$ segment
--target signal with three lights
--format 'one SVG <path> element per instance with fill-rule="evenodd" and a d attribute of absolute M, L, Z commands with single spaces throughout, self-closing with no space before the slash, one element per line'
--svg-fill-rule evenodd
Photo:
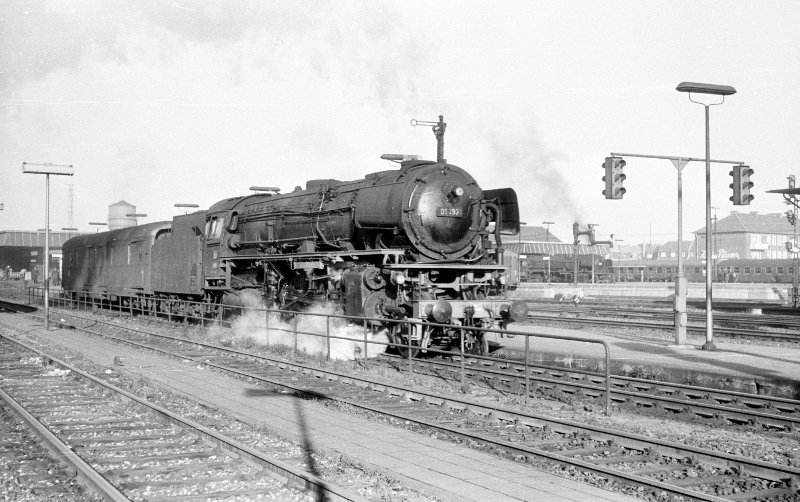
<path fill-rule="evenodd" d="M 605 172 L 603 179 L 605 186 L 603 193 L 606 199 L 621 199 L 627 190 L 623 186 L 623 182 L 626 178 L 623 169 L 627 162 L 620 157 L 606 157 L 603 165 Z"/>
<path fill-rule="evenodd" d="M 729 174 L 733 177 L 733 182 L 729 185 L 733 190 L 733 195 L 729 198 L 733 203 L 735 205 L 749 205 L 754 196 L 750 193 L 750 189 L 755 185 L 749 180 L 754 171 L 749 166 L 743 165 L 734 165 Z"/>

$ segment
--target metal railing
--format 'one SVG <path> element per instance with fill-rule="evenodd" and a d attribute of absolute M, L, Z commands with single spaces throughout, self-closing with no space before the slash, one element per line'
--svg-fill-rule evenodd
<path fill-rule="evenodd" d="M 152 315 L 166 318 L 171 322 L 176 320 L 198 323 L 202 326 L 220 325 L 236 330 L 236 322 L 244 318 L 257 321 L 255 334 L 261 333 L 263 344 L 267 346 L 286 346 L 291 348 L 295 356 L 314 345 L 327 360 L 334 359 L 334 345 L 338 343 L 353 351 L 347 358 L 363 360 L 364 368 L 368 367 L 371 347 L 373 354 L 385 352 L 388 347 L 403 349 L 409 372 L 413 373 L 415 352 L 423 349 L 408 339 L 404 343 L 389 341 L 386 324 L 405 329 L 406 333 L 434 328 L 458 329 L 460 346 L 458 352 L 428 347 L 423 352 L 454 358 L 460 359 L 460 377 L 462 386 L 466 383 L 467 359 L 471 358 L 507 364 L 509 360 L 466 352 L 465 344 L 467 332 L 478 338 L 493 334 L 524 337 L 524 356 L 525 402 L 530 394 L 530 365 L 534 352 L 531 346 L 531 339 L 548 339 L 599 345 L 604 349 L 603 373 L 588 371 L 604 378 L 605 396 L 605 414 L 610 415 L 610 368 L 611 354 L 608 342 L 594 338 L 560 335 L 547 333 L 453 325 L 410 320 L 388 320 L 383 318 L 349 316 L 341 314 L 226 305 L 213 305 L 185 300 L 147 299 L 144 305 L 135 306 L 130 297 L 116 297 L 118 301 L 98 300 L 83 292 L 56 292 L 51 291 L 50 300 L 51 306 L 93 311 L 101 307 L 131 315 Z M 28 304 L 42 305 L 44 300 L 43 287 L 28 287 Z M 240 312 L 241 316 L 231 317 L 223 314 L 227 312 Z M 319 343 L 308 343 L 319 338 Z"/>

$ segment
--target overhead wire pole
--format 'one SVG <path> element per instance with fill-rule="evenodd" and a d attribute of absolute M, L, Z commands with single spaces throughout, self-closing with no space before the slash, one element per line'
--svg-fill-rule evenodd
<path fill-rule="evenodd" d="M 44 327 L 45 331 L 49 331 L 49 294 L 50 272 L 50 256 L 49 235 L 50 231 L 49 216 L 49 187 L 50 175 L 61 175 L 72 176 L 75 168 L 71 165 L 60 165 L 48 163 L 41 164 L 37 164 L 22 162 L 22 172 L 33 174 L 45 174 L 46 178 L 45 229 L 45 255 L 44 266 L 45 270 L 44 293 Z"/>
<path fill-rule="evenodd" d="M 611 157 L 633 157 L 670 160 L 677 170 L 678 239 L 678 275 L 675 286 L 674 309 L 675 345 L 687 345 L 686 335 L 687 321 L 686 299 L 688 286 L 685 277 L 683 261 L 683 244 L 682 239 L 683 231 L 682 218 L 683 214 L 682 207 L 683 190 L 682 185 L 682 170 L 690 161 L 705 161 L 705 159 L 692 157 L 620 153 L 610 152 Z M 711 163 L 717 163 L 743 165 L 743 161 L 719 160 L 710 160 Z M 709 273 L 707 269 L 707 278 Z"/>

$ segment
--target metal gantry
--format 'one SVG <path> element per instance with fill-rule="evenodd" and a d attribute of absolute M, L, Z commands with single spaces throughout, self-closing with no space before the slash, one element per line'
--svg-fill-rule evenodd
<path fill-rule="evenodd" d="M 684 272 L 683 259 L 683 218 L 682 203 L 683 199 L 682 170 L 691 161 L 705 161 L 706 159 L 682 156 L 672 156 L 629 153 L 618 153 L 612 152 L 608 155 L 615 157 L 633 157 L 670 160 L 677 170 L 677 179 L 678 257 L 678 274 L 675 285 L 674 309 L 675 313 L 675 345 L 686 345 L 686 332 L 687 318 L 686 309 L 687 283 Z M 742 161 L 708 159 L 709 163 L 715 163 L 743 165 Z M 709 266 L 711 253 L 707 251 L 706 262 L 707 281 L 711 276 L 711 271 Z M 707 242 L 707 250 L 711 241 L 708 238 L 709 228 L 706 228 Z M 707 343 L 712 339 L 707 333 Z"/>

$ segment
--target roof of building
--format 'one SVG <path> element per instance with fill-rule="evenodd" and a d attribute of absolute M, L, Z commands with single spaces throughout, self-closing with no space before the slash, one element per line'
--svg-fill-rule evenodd
<path fill-rule="evenodd" d="M 653 249 L 653 254 L 657 256 L 661 253 L 667 253 L 667 257 L 668 256 L 673 253 L 677 254 L 678 248 L 678 241 L 669 241 L 660 245 L 659 245 Z M 690 239 L 688 240 L 682 240 L 682 245 L 683 251 L 685 256 L 691 253 L 693 249 L 694 243 L 694 239 Z"/>
<path fill-rule="evenodd" d="M 712 222 L 712 227 L 715 233 L 719 234 L 732 233 L 788 234 L 793 233 L 793 227 L 787 220 L 784 214 L 780 213 L 762 214 L 755 212 L 743 213 L 732 211 L 730 215 L 719 219 L 714 226 Z M 705 234 L 705 226 L 693 232 L 694 234 Z"/>
<path fill-rule="evenodd" d="M 574 251 L 574 244 L 555 242 L 514 242 L 504 241 L 503 246 L 505 249 L 525 255 L 542 255 L 565 254 L 573 255 Z M 590 254 L 605 256 L 609 253 L 610 249 L 609 245 L 600 244 L 593 246 L 578 244 L 578 253 L 583 255 Z"/>
<path fill-rule="evenodd" d="M 532 226 L 522 225 L 520 228 L 520 235 L 518 236 L 518 240 L 529 242 L 562 242 L 558 238 L 553 235 L 547 228 L 539 226 Z"/>
<path fill-rule="evenodd" d="M 45 244 L 45 231 L 0 231 L 0 247 L 21 247 L 44 248 Z M 78 232 L 67 232 L 51 231 L 49 246 L 55 249 L 61 248 L 64 242 L 71 238 L 82 234 Z"/>

